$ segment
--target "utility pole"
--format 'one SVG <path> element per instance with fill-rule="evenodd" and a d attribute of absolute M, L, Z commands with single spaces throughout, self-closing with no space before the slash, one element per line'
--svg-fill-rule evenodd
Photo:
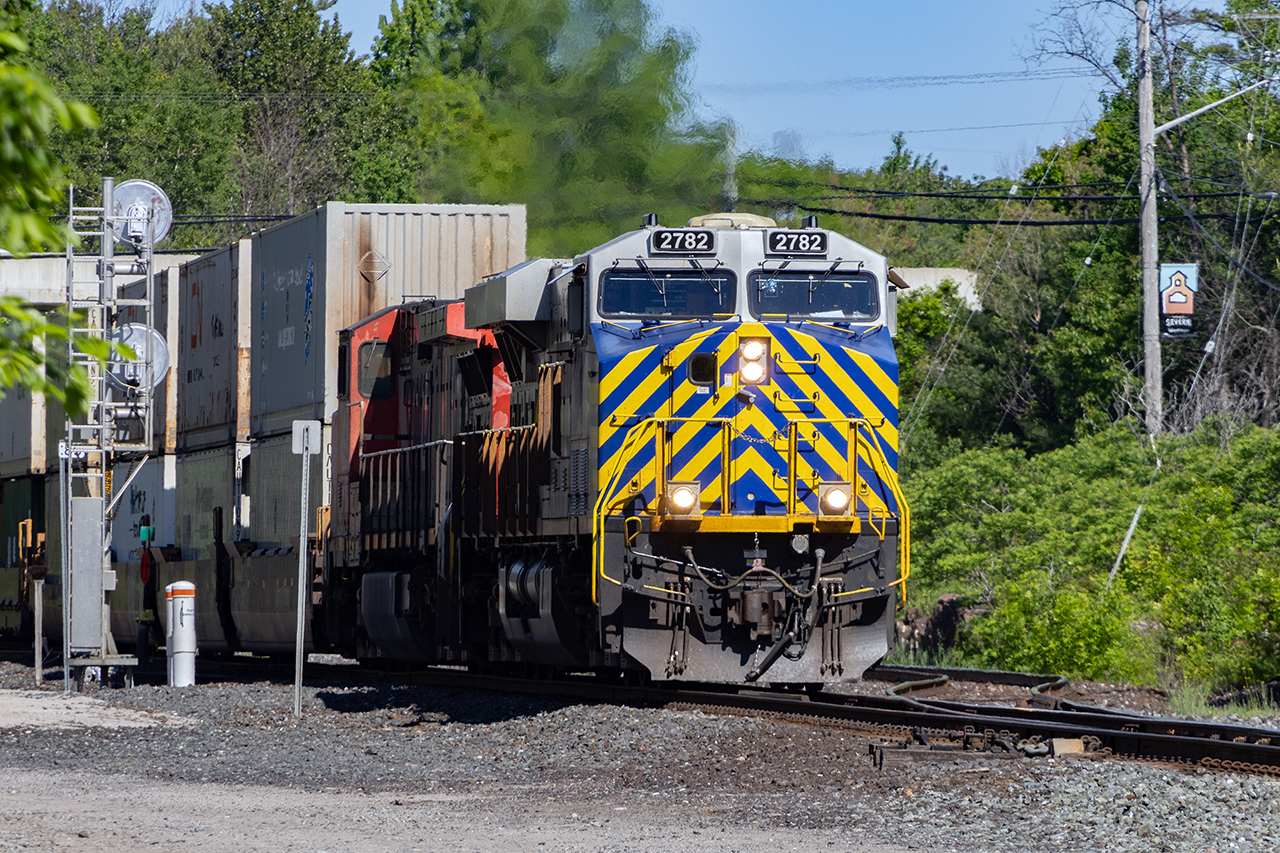
<path fill-rule="evenodd" d="M 1162 362 L 1159 321 L 1158 216 L 1155 171 L 1153 87 L 1150 42 L 1151 33 L 1149 0 L 1136 0 L 1138 63 L 1138 104 L 1139 120 L 1141 213 L 1140 217 L 1141 247 L 1140 261 L 1143 292 L 1144 385 L 1143 400 L 1146 412 L 1146 428 L 1149 435 L 1156 435 L 1161 431 L 1163 418 Z"/>
<path fill-rule="evenodd" d="M 1277 77 L 1266 78 L 1182 116 L 1158 126 L 1154 124 L 1153 82 L 1150 45 L 1151 27 L 1149 0 L 1136 0 L 1138 64 L 1138 96 L 1140 159 L 1140 192 L 1141 204 L 1140 227 L 1141 252 L 1140 257 L 1143 291 L 1144 382 L 1143 397 L 1148 435 L 1157 435 L 1163 428 L 1163 390 L 1160 323 L 1157 188 L 1155 176 L 1155 139 L 1170 129 L 1247 93 L 1275 81 Z M 1254 16 L 1274 18 L 1278 16 Z"/>

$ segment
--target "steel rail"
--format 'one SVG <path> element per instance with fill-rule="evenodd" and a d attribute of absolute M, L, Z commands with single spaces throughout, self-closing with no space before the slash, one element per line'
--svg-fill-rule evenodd
<path fill-rule="evenodd" d="M 1039 708 L 990 706 L 889 695 L 856 695 L 822 692 L 805 694 L 783 693 L 724 685 L 691 684 L 681 687 L 632 684 L 592 677 L 532 679 L 439 667 L 401 671 L 377 671 L 365 667 L 307 664 L 307 680 L 338 680 L 476 689 L 637 706 L 698 709 L 713 713 L 743 713 L 843 727 L 898 739 L 939 737 L 1012 743 L 1046 743 L 1054 739 L 1076 739 L 1097 745 L 1102 757 L 1163 762 L 1280 776 L 1280 730 L 1193 720 L 1162 718 L 1086 706 Z M 974 670 L 951 670 L 965 680 L 1035 686 L 1062 681 L 1056 677 Z M 905 668 L 913 680 L 920 681 L 935 669 Z M 871 672 L 883 676 L 903 674 L 883 666 Z M 955 754 L 941 751 L 939 759 Z"/>

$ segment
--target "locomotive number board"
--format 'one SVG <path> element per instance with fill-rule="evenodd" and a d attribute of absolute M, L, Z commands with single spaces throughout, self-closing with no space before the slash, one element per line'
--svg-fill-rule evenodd
<path fill-rule="evenodd" d="M 767 233 L 766 254 L 773 256 L 825 256 L 828 251 L 828 236 L 825 231 L 811 230 L 778 230 Z"/>
<path fill-rule="evenodd" d="M 693 229 L 660 229 L 653 232 L 651 238 L 651 254 L 713 254 L 716 250 L 715 232 L 711 230 Z"/>

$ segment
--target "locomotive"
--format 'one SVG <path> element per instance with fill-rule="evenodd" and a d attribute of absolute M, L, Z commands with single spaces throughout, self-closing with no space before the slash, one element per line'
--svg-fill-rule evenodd
<path fill-rule="evenodd" d="M 630 673 L 655 680 L 802 685 L 857 679 L 893 647 L 895 606 L 910 569 L 909 511 L 897 482 L 898 369 L 891 336 L 894 282 L 884 257 L 806 218 L 801 229 L 780 228 L 766 217 L 730 212 L 693 218 L 684 228 L 663 228 L 649 215 L 641 227 L 571 259 L 527 261 L 469 287 L 463 301 L 418 300 L 384 309 L 340 332 L 329 504 L 315 542 L 310 643 L 354 657 L 503 668 Z"/>

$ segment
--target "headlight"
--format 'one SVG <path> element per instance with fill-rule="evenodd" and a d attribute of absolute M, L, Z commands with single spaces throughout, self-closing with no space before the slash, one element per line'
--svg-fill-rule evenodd
<path fill-rule="evenodd" d="M 851 500 L 851 491 L 850 484 L 841 482 L 837 483 L 820 483 L 819 491 L 820 514 L 827 515 L 844 515 L 849 512 Z"/>
<path fill-rule="evenodd" d="M 670 514 L 683 515 L 695 514 L 700 505 L 700 486 L 696 483 L 668 482 L 666 489 L 667 510 Z"/>
<path fill-rule="evenodd" d="M 748 384 L 753 385 L 764 383 L 768 381 L 768 371 L 767 364 L 769 352 L 769 347 L 767 341 L 760 339 L 749 339 L 741 343 L 739 353 L 739 370 L 742 381 Z"/>

